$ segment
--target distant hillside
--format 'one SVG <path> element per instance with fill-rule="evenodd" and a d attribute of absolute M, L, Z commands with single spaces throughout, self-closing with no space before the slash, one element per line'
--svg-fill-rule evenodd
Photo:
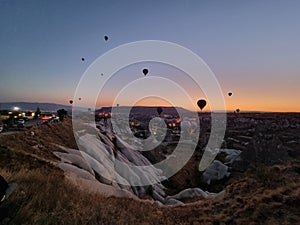
<path fill-rule="evenodd" d="M 15 107 L 19 107 L 22 110 L 34 111 L 39 107 L 41 111 L 47 111 L 51 112 L 56 111 L 59 109 L 63 109 L 62 108 L 68 111 L 71 111 L 71 107 L 66 105 L 52 103 L 48 103 L 30 102 L 3 102 L 5 103 L 0 103 L 0 110 L 12 110 L 14 106 Z"/>
<path fill-rule="evenodd" d="M 120 113 L 121 113 L 128 109 L 128 108 L 132 108 L 131 110 L 131 114 L 145 115 L 148 116 L 157 115 L 157 107 L 155 106 L 137 106 L 133 107 L 127 106 L 120 106 L 118 109 Z M 174 115 L 178 115 L 178 113 L 180 113 L 185 115 L 191 112 L 191 111 L 185 109 L 177 106 L 178 112 L 177 111 L 175 107 L 161 107 L 163 110 L 162 114 Z M 103 107 L 101 108 L 96 110 L 96 113 L 105 112 L 109 112 L 111 111 L 111 107 Z"/>

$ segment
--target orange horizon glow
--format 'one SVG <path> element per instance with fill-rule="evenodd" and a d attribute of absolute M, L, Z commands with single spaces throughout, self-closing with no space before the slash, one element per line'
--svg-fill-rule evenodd
<path fill-rule="evenodd" d="M 296 104 L 296 98 L 284 100 L 285 99 L 270 99 L 267 101 L 264 99 L 259 99 L 252 97 L 244 98 L 235 96 L 230 98 L 225 96 L 225 103 L 227 112 L 234 111 L 239 108 L 241 112 L 245 111 L 272 112 L 300 112 L 300 103 Z M 39 101 L 26 99 L 22 99 L 22 100 L 18 102 L 30 102 L 53 103 L 65 105 L 70 107 L 69 101 L 72 97 L 64 99 L 58 98 L 52 99 L 54 98 L 44 98 Z M 111 107 L 113 104 L 113 98 L 100 101 L 97 101 L 97 103 L 90 102 L 86 102 L 82 107 L 93 108 L 92 106 L 96 105 L 96 108 L 107 107 Z M 156 106 L 168 107 L 173 106 L 167 102 L 161 101 L 153 101 L 147 100 L 149 101 L 144 101 L 136 103 L 135 106 L 141 106 L 158 107 Z M 203 110 L 203 112 L 210 112 L 209 104 L 208 102 L 206 106 Z M 195 110 L 191 108 L 184 107 L 184 102 L 182 105 L 178 104 L 177 107 L 181 107 L 190 110 Z M 201 111 L 196 104 L 197 99 L 195 99 L 194 107 L 197 111 Z M 131 106 L 126 104 L 118 104 L 121 106 Z M 76 105 L 76 102 L 73 103 Z"/>
<path fill-rule="evenodd" d="M 300 113 L 300 108 L 295 108 L 289 107 L 281 108 L 274 106 L 264 107 L 266 106 L 261 105 L 257 107 L 253 107 L 252 105 L 241 104 L 237 107 L 228 104 L 227 106 L 226 104 L 226 111 L 228 112 L 232 112 L 236 110 L 236 109 L 240 109 L 240 112 L 250 112 L 248 111 L 255 112 L 287 112 L 287 113 L 291 112 Z M 136 106 L 143 107 L 141 106 L 148 107 L 159 107 L 157 106 L 164 107 L 172 107 L 172 105 L 168 104 L 158 104 L 152 103 L 154 104 L 137 104 L 133 105 Z M 209 112 L 211 111 L 208 105 L 202 110 L 202 112 Z M 108 107 L 112 107 L 112 104 L 105 104 L 107 105 L 98 106 L 95 108 Z M 187 108 L 180 106 L 173 106 L 176 107 L 181 107 L 185 109 L 193 111 L 194 109 Z M 195 105 L 196 111 L 197 111 L 201 112 L 197 105 Z M 120 105 L 120 107 L 124 106 L 125 107 L 129 107 L 129 105 Z"/>
<path fill-rule="evenodd" d="M 299 105 L 295 106 L 291 106 L 287 103 L 283 105 L 284 104 L 270 104 L 272 103 L 266 104 L 264 101 L 254 104 L 250 101 L 240 101 L 242 102 L 234 101 L 234 103 L 226 100 L 226 111 L 228 112 L 232 112 L 236 110 L 236 109 L 240 109 L 241 112 L 249 111 L 258 112 L 291 112 L 300 113 L 300 107 Z M 70 106 L 69 101 L 69 99 L 73 99 L 72 98 L 68 98 L 68 100 L 61 100 L 56 99 L 53 101 L 50 99 L 46 99 L 42 101 L 27 101 L 30 102 L 51 103 L 60 104 L 68 106 Z M 169 104 L 159 104 L 159 102 L 155 101 L 153 102 L 148 102 L 147 104 L 139 103 L 135 104 L 134 106 L 157 107 L 159 106 L 164 107 L 169 107 L 173 105 Z M 96 104 L 96 108 L 98 109 L 102 107 L 111 107 L 113 102 L 107 101 L 103 101 L 101 105 L 100 104 Z M 209 103 L 202 111 L 203 112 L 210 112 Z M 92 103 L 90 104 L 88 103 L 83 106 L 91 109 L 93 104 Z M 176 107 L 180 107 L 184 108 L 188 110 L 193 110 L 195 109 L 186 108 L 180 105 L 174 106 Z M 196 111 L 201 111 L 197 106 L 195 103 L 195 107 Z M 124 104 L 120 104 L 120 106 L 131 106 Z M 27 102 L 23 100 L 22 102 Z"/>
<path fill-rule="evenodd" d="M 296 107 L 292 100 L 288 101 L 283 101 L 279 104 L 278 100 L 270 101 L 264 101 L 263 99 L 259 100 L 249 98 L 245 100 L 238 98 L 237 99 L 225 98 L 225 104 L 227 112 L 234 111 L 239 108 L 241 112 L 245 111 L 270 112 L 300 112 L 300 104 L 296 105 Z M 154 99 L 156 100 L 150 99 L 152 100 L 145 100 L 137 102 L 134 106 L 142 106 L 155 107 L 159 106 L 164 107 L 169 107 L 174 106 L 169 103 L 165 101 L 158 99 Z M 103 101 L 102 104 L 97 104 L 97 108 L 106 107 L 110 107 L 113 105 L 113 101 Z M 197 111 L 201 111 L 196 104 L 197 100 L 194 100 L 194 109 L 192 108 L 184 107 L 184 105 L 177 105 L 174 107 L 181 107 L 191 111 L 195 110 Z M 211 111 L 210 109 L 209 102 L 202 111 L 207 112 Z M 131 106 L 126 104 L 118 104 L 121 106 Z"/>

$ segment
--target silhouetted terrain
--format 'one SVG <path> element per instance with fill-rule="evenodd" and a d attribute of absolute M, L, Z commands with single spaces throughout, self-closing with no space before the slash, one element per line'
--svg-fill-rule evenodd
<path fill-rule="evenodd" d="M 214 180 L 212 175 L 210 183 L 205 180 L 206 176 L 198 171 L 198 166 L 203 153 L 203 149 L 210 133 L 210 114 L 201 114 L 202 127 L 199 143 L 194 154 L 185 167 L 167 181 L 163 182 L 168 196 L 188 188 L 200 188 L 206 191 L 215 192 L 225 191 L 223 195 L 213 198 L 198 197 L 181 199 L 184 204 L 172 206 L 162 206 L 158 201 L 154 201 L 151 193 L 139 199 L 135 196 L 129 197 L 117 197 L 104 195 L 101 190 L 95 191 L 88 185 L 84 185 L 86 180 L 61 170 L 57 166 L 62 160 L 52 153 L 57 152 L 67 153 L 67 149 L 63 151 L 59 146 L 63 146 L 74 150 L 78 149 L 72 131 L 71 119 L 67 118 L 64 122 L 33 127 L 10 135 L 0 135 L 0 173 L 10 182 L 16 182 L 18 186 L 14 193 L 0 205 L 0 224 L 297 224 L 300 218 L 299 212 L 300 194 L 300 113 L 233 113 L 228 115 L 227 128 L 222 147 L 224 151 L 219 153 L 216 160 L 225 166 L 222 171 L 226 169 L 226 176 Z M 170 137 L 164 141 L 164 145 L 144 155 L 151 161 L 156 163 L 171 154 L 176 143 L 176 133 L 170 132 Z M 114 151 L 119 150 L 118 144 L 114 143 L 114 138 L 107 128 L 99 133 L 105 143 L 113 143 Z M 228 156 L 233 153 L 238 154 L 234 161 L 228 160 Z M 64 161 L 67 164 L 78 165 L 75 161 L 71 162 Z M 101 182 L 98 176 L 94 182 Z M 105 127 L 101 120 L 99 126 Z"/>

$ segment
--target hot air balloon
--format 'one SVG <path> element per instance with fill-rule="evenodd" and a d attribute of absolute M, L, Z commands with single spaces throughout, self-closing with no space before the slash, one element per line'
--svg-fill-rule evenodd
<path fill-rule="evenodd" d="M 85 58 L 81 58 L 82 61 L 85 61 Z"/>
<path fill-rule="evenodd" d="M 236 109 L 236 112 L 239 113 L 240 111 L 240 109 Z"/>
<path fill-rule="evenodd" d="M 202 110 L 206 105 L 206 100 L 202 99 L 198 100 L 197 103 L 198 107 Z"/>
<path fill-rule="evenodd" d="M 230 92 L 229 91 L 228 96 L 232 96 L 232 92 Z"/>
<path fill-rule="evenodd" d="M 73 104 L 73 100 L 69 100 L 69 103 L 72 104 Z"/>
<path fill-rule="evenodd" d="M 161 107 L 157 107 L 157 112 L 160 116 L 163 110 Z"/>
<path fill-rule="evenodd" d="M 142 71 L 145 76 L 148 74 L 148 68 L 147 70 L 146 68 L 142 70 Z"/>
<path fill-rule="evenodd" d="M 81 98 L 79 96 L 79 101 L 81 101 Z"/>
<path fill-rule="evenodd" d="M 107 41 L 108 41 L 108 36 L 104 36 L 104 40 Z"/>

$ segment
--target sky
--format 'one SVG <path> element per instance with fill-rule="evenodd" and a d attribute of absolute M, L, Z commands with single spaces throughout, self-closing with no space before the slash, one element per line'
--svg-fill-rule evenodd
<path fill-rule="evenodd" d="M 103 0 L 98 1 L 56 0 L 0 0 L 0 102 L 24 101 L 29 102 L 49 102 L 67 104 L 72 99 L 81 78 L 90 65 L 100 56 L 112 49 L 126 43 L 144 40 L 161 40 L 175 43 L 189 49 L 201 57 L 214 73 L 221 87 L 228 111 L 236 109 L 256 111 L 300 111 L 300 69 L 299 65 L 300 53 L 300 1 L 293 0 L 235 1 L 170 0 L 166 1 L 147 0 L 125 1 Z M 111 105 L 115 95 L 132 79 L 143 75 L 140 69 L 146 66 L 150 71 L 149 75 L 164 76 L 178 83 L 187 90 L 194 102 L 200 98 L 205 98 L 205 94 L 194 85 L 183 72 L 170 66 L 157 63 L 147 63 L 139 65 L 130 65 L 116 73 L 99 96 L 98 105 Z M 160 101 L 148 100 L 137 104 L 157 105 Z M 185 106 L 185 99 L 178 99 L 177 106 Z M 110 36 L 108 42 L 103 39 L 104 35 Z M 232 97 L 227 96 L 228 91 L 233 93 Z M 126 105 L 126 101 L 120 104 Z M 84 57 L 85 61 L 80 60 Z"/>

